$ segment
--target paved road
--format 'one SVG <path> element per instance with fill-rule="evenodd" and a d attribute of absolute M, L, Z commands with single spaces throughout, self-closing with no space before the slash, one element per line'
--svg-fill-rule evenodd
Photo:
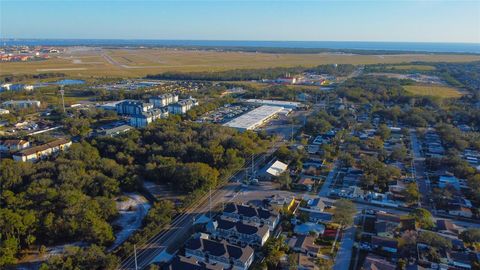
<path fill-rule="evenodd" d="M 421 151 L 421 146 L 414 130 L 411 130 L 410 133 L 411 140 L 411 144 L 413 156 L 414 176 L 418 186 L 421 195 L 420 206 L 427 209 L 432 210 L 433 206 L 430 202 L 431 196 L 431 190 L 426 172 L 425 158 Z"/>
<path fill-rule="evenodd" d="M 190 230 L 194 221 L 204 215 L 208 215 L 210 207 L 209 196 L 207 195 L 202 198 L 194 205 L 187 209 L 176 217 L 166 229 L 160 232 L 151 238 L 144 244 L 137 243 L 137 262 L 139 270 L 145 268 L 157 258 L 162 253 L 176 246 L 181 241 L 183 241 L 186 235 L 190 235 Z M 238 173 L 232 176 L 227 184 L 212 192 L 211 204 L 212 208 L 219 204 L 231 201 L 236 195 L 237 191 L 241 189 L 241 182 L 245 177 L 245 170 L 240 170 Z M 284 142 L 276 142 L 267 152 L 260 155 L 255 158 L 255 166 L 257 171 L 262 164 L 260 161 L 265 159 L 265 156 L 269 156 L 277 150 Z M 122 261 L 120 269 L 135 269 L 135 261 L 132 253 L 129 257 Z M 250 166 L 247 161 L 246 167 Z"/>
<path fill-rule="evenodd" d="M 330 187 L 335 176 L 337 172 L 337 162 L 336 160 L 333 166 L 333 167 L 326 178 L 326 179 L 321 188 L 321 189 L 318 194 L 321 197 L 327 197 L 329 194 L 331 188 Z"/>
<path fill-rule="evenodd" d="M 355 233 L 355 227 L 350 227 L 345 230 L 344 231 L 339 250 L 335 258 L 335 263 L 333 267 L 333 270 L 348 270 L 349 268 L 350 262 L 351 260 L 354 241 Z"/>

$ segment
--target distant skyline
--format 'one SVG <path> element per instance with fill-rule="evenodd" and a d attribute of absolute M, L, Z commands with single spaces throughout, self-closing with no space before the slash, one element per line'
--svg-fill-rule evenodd
<path fill-rule="evenodd" d="M 225 0 L 209 1 L 198 0 L 194 1 L 136 1 L 130 0 L 112 1 L 44 1 L 0 0 L 0 38 L 83 39 L 164 39 L 195 40 L 254 40 L 285 41 L 367 41 L 480 43 L 480 0 L 468 1 L 425 0 L 341 1 L 324 0 L 312 1 L 290 1 L 286 0 L 242 1 Z"/>

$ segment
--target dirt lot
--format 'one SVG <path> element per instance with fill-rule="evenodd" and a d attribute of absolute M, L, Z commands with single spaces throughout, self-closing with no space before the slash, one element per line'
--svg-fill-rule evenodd
<path fill-rule="evenodd" d="M 345 63 L 357 64 L 394 63 L 408 63 L 414 61 L 439 61 L 460 62 L 480 60 L 480 55 L 447 55 L 415 54 L 393 55 L 358 55 L 325 53 L 315 54 L 279 54 L 232 52 L 222 52 L 191 50 L 169 49 L 113 49 L 91 48 L 72 48 L 45 61 L 0 63 L 0 75 L 11 74 L 26 74 L 52 72 L 61 72 L 73 77 L 135 77 L 171 71 L 182 71 L 186 72 L 199 71 L 216 71 L 232 69 L 301 66 L 313 66 L 322 64 Z"/>

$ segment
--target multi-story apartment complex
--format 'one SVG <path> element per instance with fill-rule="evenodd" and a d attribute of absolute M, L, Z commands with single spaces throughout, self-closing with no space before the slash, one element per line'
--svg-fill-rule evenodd
<path fill-rule="evenodd" d="M 153 109 L 153 104 L 149 103 L 145 103 L 141 101 L 131 100 L 126 100 L 116 104 L 115 106 L 117 114 L 122 115 L 141 115 L 141 114 L 150 110 Z"/>
<path fill-rule="evenodd" d="M 225 269 L 240 270 L 248 270 L 254 259 L 254 250 L 251 246 L 241 247 L 230 244 L 226 240 L 218 241 L 198 237 L 194 237 L 187 242 L 185 246 L 185 256 L 194 258 L 202 262 L 215 265 L 219 265 Z"/>
<path fill-rule="evenodd" d="M 207 224 L 207 231 L 211 234 L 212 238 L 220 240 L 224 239 L 228 241 L 233 244 L 246 245 L 257 247 L 263 246 L 270 236 L 269 225 L 260 225 L 243 221 L 239 221 L 231 218 L 219 217 L 216 221 L 212 221 Z"/>
<path fill-rule="evenodd" d="M 31 108 L 39 108 L 41 104 L 41 102 L 37 100 L 11 100 L 2 103 L 3 107 L 10 108 L 22 109 Z"/>
<path fill-rule="evenodd" d="M 149 98 L 149 102 L 156 108 L 162 108 L 167 106 L 170 104 L 178 102 L 179 98 L 179 97 L 177 94 L 169 93 L 166 94 L 165 94 Z"/>
<path fill-rule="evenodd" d="M 171 104 L 168 105 L 168 107 L 169 113 L 174 114 L 184 114 L 193 107 L 198 105 L 198 101 L 196 99 L 190 98 L 189 99 L 183 100 L 181 100 L 175 103 Z"/>
<path fill-rule="evenodd" d="M 145 127 L 150 123 L 158 119 L 168 117 L 168 111 L 165 109 L 153 109 L 148 111 L 133 115 L 130 118 L 130 125 L 138 128 L 141 127 Z"/>
<path fill-rule="evenodd" d="M 267 225 L 272 232 L 278 224 L 280 220 L 280 216 L 278 212 L 273 211 L 265 209 L 260 207 L 256 207 L 248 205 L 244 205 L 232 203 L 228 203 L 224 208 L 222 216 L 230 218 L 237 220 L 245 221 L 259 225 Z"/>

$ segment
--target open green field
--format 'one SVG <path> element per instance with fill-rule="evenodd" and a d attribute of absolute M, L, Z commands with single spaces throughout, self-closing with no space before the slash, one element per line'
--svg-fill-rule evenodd
<path fill-rule="evenodd" d="M 448 62 L 464 62 L 480 60 L 480 55 L 402 54 L 404 55 L 359 55 L 326 53 L 314 54 L 279 54 L 236 52 L 224 52 L 193 50 L 169 49 L 132 49 L 72 48 L 45 61 L 27 62 L 6 62 L 0 63 L 0 75 L 13 74 L 32 74 L 52 72 L 64 73 L 72 77 L 84 78 L 93 77 L 140 77 L 149 74 L 156 74 L 168 71 L 192 72 L 199 71 L 218 71 L 235 69 L 279 67 L 306 66 L 314 66 L 324 64 L 376 64 L 380 63 L 391 64 L 403 63 L 407 64 L 414 61 L 435 62 L 443 61 Z"/>
<path fill-rule="evenodd" d="M 391 65 L 393 66 L 388 66 L 387 69 L 400 70 L 411 70 L 426 71 L 430 71 L 435 70 L 435 68 L 434 66 L 424 65 Z"/>
<path fill-rule="evenodd" d="M 457 90 L 457 89 L 450 87 L 445 86 L 429 85 L 408 85 L 410 86 L 405 86 L 404 89 L 408 92 L 414 95 L 425 96 L 431 96 L 443 98 L 457 98 L 462 96 L 462 93 Z"/>

